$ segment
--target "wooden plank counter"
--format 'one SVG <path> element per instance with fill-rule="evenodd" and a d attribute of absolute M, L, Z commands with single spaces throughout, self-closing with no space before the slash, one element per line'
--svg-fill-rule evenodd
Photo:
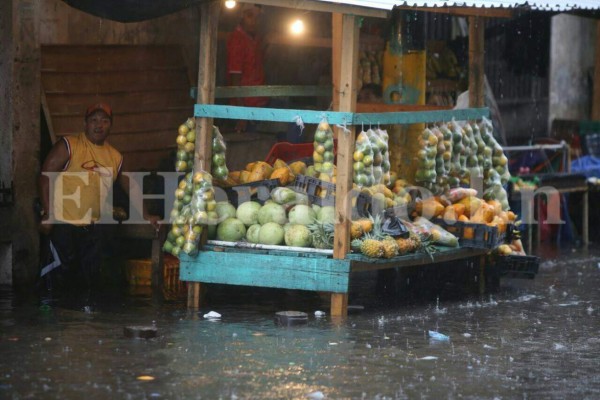
<path fill-rule="evenodd" d="M 349 254 L 343 259 L 334 258 L 331 250 L 319 250 L 312 252 L 300 251 L 282 246 L 267 246 L 263 249 L 250 245 L 232 243 L 224 246 L 222 242 L 209 241 L 205 248 L 195 257 L 180 255 L 180 279 L 186 282 L 223 284 L 327 292 L 346 298 L 348 294 L 351 273 L 423 265 L 482 256 L 490 251 L 485 249 L 457 248 L 439 248 L 432 256 L 422 253 L 417 253 L 386 259 L 375 259 L 356 254 Z M 330 315 L 347 315 L 346 302 L 339 301 L 339 296 L 332 296 Z"/>

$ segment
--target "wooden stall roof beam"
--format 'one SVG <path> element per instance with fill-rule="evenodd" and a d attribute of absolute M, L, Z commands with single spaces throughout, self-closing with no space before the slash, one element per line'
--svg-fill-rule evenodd
<path fill-rule="evenodd" d="M 351 15 L 364 17 L 385 18 L 389 17 L 389 10 L 383 9 L 365 7 L 348 4 L 334 3 L 312 0 L 238 0 L 239 3 L 250 3 L 269 6 L 283 7 L 311 11 L 348 14 Z"/>
<path fill-rule="evenodd" d="M 200 6 L 201 15 L 200 22 L 198 93 L 197 103 L 206 104 L 210 104 L 214 103 L 215 82 L 216 75 L 217 43 L 218 23 L 221 3 L 216 1 L 204 3 Z M 194 165 L 195 170 L 203 169 L 210 172 L 212 137 L 212 118 L 196 118 L 196 139 Z M 195 282 L 188 285 L 188 307 L 193 308 L 199 307 L 201 283 Z M 205 234 L 202 239 L 205 240 Z"/>
<path fill-rule="evenodd" d="M 592 105 L 591 120 L 600 120 L 600 21 L 597 21 L 596 34 L 595 58 L 594 75 L 593 100 Z"/>
<path fill-rule="evenodd" d="M 338 141 L 337 160 L 336 197 L 335 196 L 336 219 L 334 237 L 334 258 L 343 260 L 350 249 L 350 235 L 351 203 L 349 193 L 352 188 L 352 167 L 354 143 L 354 127 L 336 128 Z M 355 16 L 342 15 L 342 24 L 341 42 L 334 42 L 333 47 L 340 46 L 340 50 L 335 53 L 340 55 L 339 62 L 340 68 L 339 91 L 339 111 L 353 112 L 356 106 L 357 88 L 358 45 L 359 32 L 358 20 Z M 331 293 L 331 315 L 343 317 L 347 316 L 347 293 Z M 334 64 L 339 63 L 335 59 Z"/>
<path fill-rule="evenodd" d="M 469 107 L 475 108 L 484 106 L 484 35 L 485 29 L 484 22 L 484 18 L 475 16 L 469 17 Z"/>
<path fill-rule="evenodd" d="M 470 7 L 451 7 L 447 6 L 443 7 L 422 7 L 402 6 L 398 6 L 399 9 L 437 13 L 442 13 L 451 15 L 468 17 L 475 16 L 482 16 L 493 18 L 512 18 L 514 15 L 515 9 L 503 8 L 488 8 L 480 7 L 482 8 Z M 519 7 L 518 10 L 523 11 L 529 10 L 529 7 Z"/>

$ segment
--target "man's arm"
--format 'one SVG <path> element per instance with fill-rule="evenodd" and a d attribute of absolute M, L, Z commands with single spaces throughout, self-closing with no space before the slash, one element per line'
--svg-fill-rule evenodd
<path fill-rule="evenodd" d="M 42 173 L 62 172 L 70 157 L 66 142 L 62 139 L 55 143 L 47 156 L 42 166 L 40 175 L 38 181 L 39 194 L 43 213 L 42 220 L 46 221 L 50 213 L 49 187 L 50 187 L 49 177 Z M 47 223 L 43 223 L 39 229 L 44 233 L 48 234 L 52 226 Z"/>

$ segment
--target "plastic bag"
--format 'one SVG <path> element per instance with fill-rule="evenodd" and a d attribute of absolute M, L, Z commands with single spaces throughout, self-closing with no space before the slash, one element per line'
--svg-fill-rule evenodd
<path fill-rule="evenodd" d="M 434 191 L 437 176 L 436 169 L 436 165 L 437 147 L 438 141 L 437 137 L 429 128 L 425 128 L 419 138 L 420 149 L 417 154 L 418 163 L 418 167 L 415 173 L 415 181 L 422 186 L 430 191 Z"/>
<path fill-rule="evenodd" d="M 193 167 L 196 135 L 195 130 L 195 122 L 194 118 L 188 118 L 185 123 L 181 124 L 178 129 L 178 135 L 176 141 L 178 148 L 177 154 L 176 155 L 177 159 L 175 166 L 176 171 L 181 172 L 190 172 Z"/>
<path fill-rule="evenodd" d="M 218 223 L 218 216 L 216 212 L 216 203 L 212 181 L 212 177 L 208 172 L 201 171 L 193 173 L 188 173 L 180 183 L 176 193 L 176 202 L 170 216 L 171 229 L 163 246 L 163 250 L 178 257 L 181 251 L 191 256 L 197 254 L 200 237 L 205 226 Z"/>
<path fill-rule="evenodd" d="M 383 144 L 381 151 L 383 159 L 381 165 L 383 172 L 382 181 L 380 182 L 387 186 L 391 185 L 391 167 L 390 160 L 389 139 L 389 135 L 387 131 L 382 129 L 378 128 L 376 132 Z"/>
<path fill-rule="evenodd" d="M 278 204 L 283 205 L 291 205 L 300 204 L 309 205 L 308 196 L 304 193 L 300 193 L 293 190 L 289 188 L 281 187 L 275 187 L 271 192 L 270 196 L 273 201 Z"/>
<path fill-rule="evenodd" d="M 454 119 L 447 125 L 452 134 L 452 143 L 453 141 L 451 163 L 449 185 L 452 188 L 459 186 L 462 178 L 468 175 L 468 171 L 466 171 L 466 149 L 463 143 L 463 139 L 462 130 Z"/>
<path fill-rule="evenodd" d="M 222 180 L 226 180 L 228 177 L 229 171 L 226 164 L 226 144 L 217 126 L 213 126 L 212 143 L 212 158 L 211 171 L 213 176 L 217 179 Z"/>
<path fill-rule="evenodd" d="M 355 143 L 355 147 L 353 155 L 354 162 L 353 166 L 354 172 L 353 180 L 356 185 L 361 188 L 365 186 L 372 186 L 374 182 L 373 173 L 373 152 L 370 140 L 366 132 L 362 131 L 357 137 Z"/>
<path fill-rule="evenodd" d="M 315 132 L 313 145 L 314 143 L 313 159 L 315 171 L 328 176 L 329 178 L 333 176 L 335 154 L 334 153 L 334 143 L 333 132 L 325 117 L 323 118 L 319 124 Z"/>
<path fill-rule="evenodd" d="M 458 238 L 443 228 L 422 217 L 418 217 L 412 222 L 417 226 L 421 226 L 427 228 L 430 233 L 430 239 L 432 243 L 443 246 L 450 247 L 459 247 Z"/>
<path fill-rule="evenodd" d="M 370 129 L 366 132 L 370 142 L 373 155 L 373 186 L 382 183 L 383 179 L 383 170 L 382 166 L 383 160 L 383 155 L 382 150 L 385 150 L 386 145 L 379 135 L 377 131 L 372 129 Z"/>
<path fill-rule="evenodd" d="M 396 238 L 408 238 L 410 233 L 404 224 L 401 219 L 396 216 L 393 210 L 387 209 L 384 214 L 384 218 L 381 229 L 382 233 Z"/>

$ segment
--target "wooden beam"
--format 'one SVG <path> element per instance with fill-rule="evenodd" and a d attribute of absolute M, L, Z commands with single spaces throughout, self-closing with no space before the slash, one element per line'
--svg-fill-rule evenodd
<path fill-rule="evenodd" d="M 596 30 L 596 36 L 595 57 L 594 78 L 593 97 L 591 117 L 592 120 L 600 120 L 600 22 L 598 20 Z"/>
<path fill-rule="evenodd" d="M 330 313 L 332 317 L 344 317 L 347 315 L 348 297 L 347 293 L 331 293 L 331 300 Z"/>
<path fill-rule="evenodd" d="M 219 2 L 214 1 L 212 2 L 203 3 L 200 7 L 201 16 L 200 21 L 200 45 L 199 58 L 198 92 L 197 104 L 214 104 L 216 72 L 218 20 L 221 6 Z M 194 164 L 195 170 L 203 169 L 210 172 L 211 151 L 212 141 L 212 118 L 196 118 L 196 144 Z"/>
<path fill-rule="evenodd" d="M 381 8 L 372 8 L 353 5 L 313 0 L 237 0 L 241 3 L 250 3 L 269 6 L 283 7 L 288 8 L 312 11 L 335 13 L 341 13 L 355 16 L 379 18 L 388 18 L 390 10 Z"/>
<path fill-rule="evenodd" d="M 485 33 L 484 18 L 473 16 L 469 18 L 469 107 L 475 108 L 484 106 L 484 31 Z"/>
<path fill-rule="evenodd" d="M 332 43 L 336 43 L 338 45 L 332 46 L 332 82 L 333 86 L 332 101 L 332 110 L 339 110 L 340 94 L 341 90 L 340 86 L 341 68 L 341 48 L 340 44 L 342 40 L 342 14 L 336 13 L 332 13 Z"/>
<path fill-rule="evenodd" d="M 207 3 L 203 3 L 200 7 L 201 16 L 200 21 L 200 40 L 198 84 L 197 93 L 197 104 L 214 104 L 214 98 L 216 74 L 216 68 L 218 37 L 218 23 L 221 4 L 215 0 Z M 196 141 L 194 163 L 194 170 L 202 170 L 210 171 L 212 144 L 212 118 L 196 118 Z M 187 302 L 188 308 L 199 308 L 201 286 L 199 282 L 189 282 L 188 287 L 188 297 Z"/>
<path fill-rule="evenodd" d="M 512 18 L 516 10 L 523 11 L 529 10 L 529 7 L 507 8 L 492 8 L 460 7 L 451 7 L 447 6 L 437 7 L 422 7 L 398 6 L 397 8 L 404 10 L 419 11 L 447 14 L 457 16 L 467 16 L 465 17 L 477 16 L 495 18 Z"/>
<path fill-rule="evenodd" d="M 352 166 L 354 143 L 354 128 L 350 126 L 346 128 L 337 128 L 338 139 L 337 158 L 336 201 L 336 219 L 334 249 L 334 257 L 343 259 L 349 251 L 350 234 L 351 204 L 349 196 L 353 180 Z M 341 42 L 337 44 L 341 47 L 340 56 L 340 72 L 339 111 L 352 112 L 356 109 L 357 81 L 358 39 L 359 34 L 357 17 L 345 15 L 342 18 L 342 33 Z"/>

